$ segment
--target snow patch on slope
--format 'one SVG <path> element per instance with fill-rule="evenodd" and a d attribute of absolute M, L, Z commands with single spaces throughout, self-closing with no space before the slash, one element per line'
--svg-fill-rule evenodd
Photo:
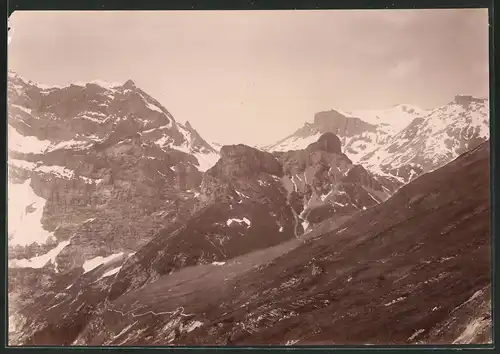
<path fill-rule="evenodd" d="M 144 102 L 146 102 L 146 106 L 151 110 L 156 111 L 160 113 L 164 113 L 160 108 L 155 105 L 152 104 L 146 101 Z"/>
<path fill-rule="evenodd" d="M 31 178 L 20 184 L 16 184 L 8 181 L 8 242 L 9 246 L 27 246 L 36 243 L 41 245 L 44 244 L 53 237 L 52 233 L 44 229 L 41 222 L 46 201 L 44 198 L 40 197 L 35 193 L 30 184 Z"/>
<path fill-rule="evenodd" d="M 62 85 L 48 85 L 37 82 L 30 80 L 26 80 L 20 77 L 19 75 L 15 74 L 17 78 L 32 86 L 35 86 L 42 90 L 59 89 L 64 89 L 73 86 L 85 87 L 88 84 L 94 84 L 103 88 L 110 90 L 119 87 L 123 85 L 122 83 L 114 83 L 103 80 L 98 79 L 86 82 L 79 81 L 73 82 L 68 82 Z"/>
<path fill-rule="evenodd" d="M 32 171 L 36 172 L 39 172 L 49 174 L 51 174 L 59 178 L 64 179 L 70 179 L 74 178 L 75 175 L 74 171 L 62 166 L 53 165 L 51 166 L 42 165 L 37 167 Z"/>
<path fill-rule="evenodd" d="M 388 133 L 395 133 L 405 128 L 415 118 L 423 116 L 427 114 L 427 111 L 419 107 L 406 104 L 400 104 L 387 109 L 369 110 L 358 110 L 344 113 L 348 117 L 356 117 L 370 124 L 377 125 L 382 125 L 386 127 Z"/>
<path fill-rule="evenodd" d="M 104 273 L 99 279 L 99 280 L 116 274 L 119 272 L 122 267 L 123 266 L 119 266 L 119 267 L 114 268 Z"/>
<path fill-rule="evenodd" d="M 218 160 L 220 156 L 213 150 L 211 151 L 204 147 L 197 147 L 193 139 L 193 133 L 181 124 L 177 124 L 178 131 L 182 134 L 183 138 L 181 142 L 177 144 L 173 142 L 171 139 L 165 132 L 161 138 L 157 139 L 154 143 L 162 149 L 166 148 L 173 149 L 195 156 L 198 162 L 198 170 L 204 172 L 213 166 Z M 153 130 L 145 131 L 146 133 Z"/>
<path fill-rule="evenodd" d="M 73 140 L 74 139 L 66 141 L 60 141 L 62 142 L 52 144 L 48 149 L 48 151 L 51 151 L 61 149 L 81 149 L 92 146 L 92 143 L 87 141 L 81 141 Z"/>
<path fill-rule="evenodd" d="M 89 260 L 85 261 L 86 262 L 82 266 L 85 272 L 86 273 L 94 269 L 103 264 L 109 263 L 110 262 L 115 259 L 124 255 L 124 251 L 119 253 L 113 254 L 106 257 L 99 256 Z"/>
<path fill-rule="evenodd" d="M 293 136 L 277 145 L 274 146 L 270 149 L 273 151 L 283 151 L 298 150 L 306 148 L 308 145 L 317 141 L 321 135 L 319 132 L 315 134 L 307 137 L 293 137 Z"/>
<path fill-rule="evenodd" d="M 32 111 L 32 110 L 22 106 L 14 104 L 11 105 L 11 106 L 19 109 L 25 112 L 26 113 L 31 115 Z"/>
<path fill-rule="evenodd" d="M 33 136 L 25 136 L 21 135 L 18 131 L 9 124 L 8 127 L 8 149 L 17 152 L 26 154 L 33 153 L 37 154 L 44 153 L 52 143 L 51 141 L 47 140 L 40 140 Z"/>
<path fill-rule="evenodd" d="M 71 85 L 84 87 L 88 84 L 94 84 L 106 89 L 111 90 L 111 89 L 119 87 L 123 85 L 122 83 L 113 82 L 109 82 L 104 80 L 103 80 L 98 79 L 87 82 L 81 82 L 81 81 L 69 83 L 65 86 L 62 88 L 71 86 Z"/>
<path fill-rule="evenodd" d="M 32 162 L 30 162 L 23 160 L 9 158 L 8 161 L 8 165 L 11 167 L 32 171 L 36 168 L 37 164 Z"/>
<path fill-rule="evenodd" d="M 96 136 L 92 135 L 86 137 L 82 136 L 81 138 L 86 138 L 92 141 L 78 140 L 73 139 L 64 141 L 55 142 L 48 140 L 41 140 L 34 136 L 20 134 L 16 129 L 9 124 L 8 127 L 8 150 L 24 154 L 41 154 L 60 149 L 85 149 L 92 146 L 93 142 L 100 142 L 104 140 L 104 138 L 100 138 Z M 103 121 L 97 121 L 101 123 Z"/>
<path fill-rule="evenodd" d="M 226 225 L 229 226 L 233 223 L 235 222 L 239 224 L 244 223 L 248 226 L 246 227 L 250 227 L 251 223 L 250 220 L 245 217 L 242 219 L 232 218 L 227 220 Z"/>
<path fill-rule="evenodd" d="M 195 321 L 192 323 L 185 329 L 188 333 L 203 325 L 203 323 L 199 321 Z"/>

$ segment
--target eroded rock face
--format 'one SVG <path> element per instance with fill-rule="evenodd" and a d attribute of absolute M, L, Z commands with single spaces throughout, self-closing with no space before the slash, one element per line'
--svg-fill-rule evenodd
<path fill-rule="evenodd" d="M 363 185 L 372 189 L 376 191 L 383 192 L 383 184 L 373 177 L 373 175 L 368 172 L 363 166 L 359 165 L 354 165 L 348 172 L 343 181 L 347 183 Z"/>
<path fill-rule="evenodd" d="M 320 112 L 314 115 L 314 124 L 318 126 L 321 132 L 326 133 L 331 132 L 329 133 L 341 134 L 345 136 L 354 136 L 367 131 L 376 131 L 376 126 L 363 121 L 359 118 L 351 117 L 347 117 L 335 110 L 328 111 Z"/>
<path fill-rule="evenodd" d="M 175 122 L 171 114 L 156 101 L 129 81 L 123 85 L 107 87 L 92 83 L 58 88 L 46 89 L 9 72 L 9 179 L 18 184 L 30 179 L 29 187 L 37 195 L 46 200 L 42 220 L 44 227 L 54 233 L 56 240 L 64 241 L 77 234 L 69 248 L 80 246 L 75 242 L 88 232 L 78 230 L 84 221 L 97 215 L 103 219 L 88 222 L 101 224 L 91 228 L 93 234 L 99 229 L 97 238 L 101 244 L 109 243 L 109 249 L 137 249 L 165 224 L 175 219 L 175 204 L 194 195 L 201 182 L 200 159 L 211 148 L 190 125 L 186 127 Z M 24 255 L 19 247 L 15 247 L 15 259 L 32 254 L 30 250 Z M 82 260 L 75 256 L 70 266 L 81 266 Z"/>
<path fill-rule="evenodd" d="M 295 220 L 287 199 L 287 193 L 279 177 L 283 175 L 281 164 L 275 156 L 241 144 L 233 146 L 222 146 L 221 151 L 221 159 L 204 176 L 200 191 L 203 204 L 186 224 L 175 230 L 166 230 L 137 253 L 123 268 L 112 287 L 109 299 L 115 300 L 124 293 L 185 267 L 223 262 L 246 253 L 276 245 L 295 237 Z"/>
<path fill-rule="evenodd" d="M 169 112 L 156 101 L 129 81 L 123 85 L 105 87 L 100 84 L 73 85 L 63 88 L 47 89 L 9 73 L 9 193 L 9 210 L 17 210 L 15 205 L 20 204 L 18 212 L 9 212 L 9 237 L 9 299 L 13 299 L 11 309 L 12 316 L 26 319 L 15 336 L 21 343 L 47 323 L 39 317 L 51 306 L 46 294 L 58 295 L 61 300 L 79 296 L 56 286 L 68 273 L 74 282 L 88 269 L 90 261 L 137 251 L 167 226 L 181 224 L 202 204 L 197 198 L 202 178 L 201 165 L 210 157 L 218 156 L 190 125 L 186 127 L 176 122 Z M 92 295 L 85 306 L 66 308 L 71 321 L 72 312 L 81 320 L 84 313 L 96 305 Z M 38 273 L 48 275 L 42 285 L 35 282 Z M 32 302 L 43 304 L 36 310 L 25 306 Z M 47 239 L 36 239 L 32 234 L 47 234 Z"/>
<path fill-rule="evenodd" d="M 279 153 L 274 153 L 283 165 L 284 183 L 289 193 L 289 201 L 302 223 L 312 226 L 317 224 L 328 218 L 335 216 L 339 217 L 372 207 L 385 200 L 400 186 L 397 182 L 374 176 L 359 165 L 354 165 L 350 159 L 341 151 L 340 140 L 334 133 L 325 133 L 320 136 L 317 142 L 312 143 L 305 150 L 297 150 Z"/>
<path fill-rule="evenodd" d="M 485 103 L 487 100 L 483 98 L 473 97 L 475 96 L 469 95 L 456 95 L 454 101 L 455 103 L 467 106 L 472 103 Z"/>
<path fill-rule="evenodd" d="M 226 176 L 229 178 L 243 178 L 252 176 L 256 174 L 263 173 L 279 177 L 283 175 L 281 164 L 273 155 L 242 144 L 237 145 L 223 146 L 220 150 L 221 159 L 218 162 L 209 172 L 210 175 L 219 176 Z"/>
<path fill-rule="evenodd" d="M 317 150 L 323 151 L 329 153 L 340 154 L 342 153 L 341 142 L 339 138 L 333 133 L 324 133 L 319 137 L 318 141 L 308 146 L 306 150 L 312 151 Z"/>

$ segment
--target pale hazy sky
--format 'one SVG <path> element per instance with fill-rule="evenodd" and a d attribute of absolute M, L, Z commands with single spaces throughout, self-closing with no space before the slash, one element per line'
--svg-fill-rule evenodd
<path fill-rule="evenodd" d="M 65 12 L 15 12 L 10 19 L 15 32 L 8 49 L 8 66 L 24 78 L 50 85 L 61 85 L 76 81 L 102 80 L 122 83 L 131 78 L 137 85 L 157 99 L 181 122 L 188 120 L 208 142 L 259 144 L 272 143 L 290 133 L 312 119 L 315 112 L 335 108 L 345 110 L 386 108 L 401 102 L 431 108 L 447 103 L 458 93 L 488 96 L 488 17 L 486 9 L 463 9 L 458 10 L 262 11 Z"/>

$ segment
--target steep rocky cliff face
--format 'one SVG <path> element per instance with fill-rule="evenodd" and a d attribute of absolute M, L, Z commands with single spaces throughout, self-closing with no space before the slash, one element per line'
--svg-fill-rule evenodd
<path fill-rule="evenodd" d="M 41 252 L 46 241 L 61 242 L 71 238 L 71 242 L 60 255 L 58 265 L 61 271 L 82 265 L 85 259 L 100 255 L 102 251 L 92 243 L 98 239 L 101 247 L 122 251 L 138 249 L 160 229 L 174 220 L 186 199 L 195 199 L 193 190 L 200 186 L 202 175 L 200 170 L 204 160 L 218 156 L 190 125 L 183 126 L 175 121 L 168 111 L 130 81 L 121 86 L 105 88 L 96 84 L 74 85 L 64 88 L 45 89 L 23 80 L 14 74 L 9 74 L 9 177 L 13 208 L 9 208 L 9 233 L 11 258 L 29 257 Z M 32 220 L 40 230 L 25 230 L 24 220 Z M 88 248 L 88 252 L 69 255 L 71 248 Z M 45 230 L 40 239 L 30 235 Z M 38 201 L 31 205 L 30 195 Z M 31 247 L 34 241 L 39 247 Z M 18 198 L 21 193 L 25 198 Z"/>
<path fill-rule="evenodd" d="M 170 113 L 156 101 L 129 81 L 122 85 L 105 87 L 101 84 L 72 85 L 62 88 L 45 88 L 9 72 L 8 168 L 9 172 L 8 196 L 9 200 L 8 230 L 9 236 L 9 294 L 11 314 L 38 298 L 32 294 L 43 292 L 61 277 L 83 274 L 114 259 L 125 259 L 152 239 L 161 229 L 183 223 L 200 204 L 195 195 L 202 181 L 202 171 L 212 165 L 206 161 L 216 161 L 218 155 L 189 124 L 183 125 L 176 122 Z"/>
<path fill-rule="evenodd" d="M 251 345 L 274 344 L 278 345 L 343 344 L 414 344 L 491 343 L 491 276 L 489 146 L 486 142 L 440 169 L 422 176 L 399 190 L 391 199 L 345 222 L 342 226 L 301 243 L 278 249 L 272 247 L 257 255 L 247 255 L 221 266 L 187 268 L 160 281 L 127 293 L 113 303 L 107 301 L 74 343 L 101 345 L 153 344 L 190 345 Z M 469 188 L 456 188 L 465 184 Z"/>

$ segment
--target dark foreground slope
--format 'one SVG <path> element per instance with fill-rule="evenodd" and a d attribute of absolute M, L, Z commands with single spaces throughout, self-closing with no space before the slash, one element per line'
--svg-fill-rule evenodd
<path fill-rule="evenodd" d="M 363 212 L 335 230 L 280 252 L 285 254 L 275 259 L 264 252 L 253 263 L 246 258 L 221 266 L 187 269 L 153 283 L 124 295 L 113 303 L 106 302 L 74 344 L 238 345 L 267 344 L 387 344 L 430 343 L 491 343 L 491 288 L 489 162 L 489 141 L 436 171 L 423 175 L 403 188 L 385 203 Z"/>

